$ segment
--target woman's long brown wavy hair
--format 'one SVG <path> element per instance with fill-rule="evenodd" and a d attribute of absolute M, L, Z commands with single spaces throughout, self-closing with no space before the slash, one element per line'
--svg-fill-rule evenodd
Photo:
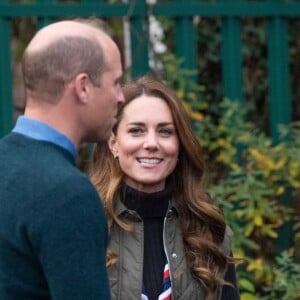
<path fill-rule="evenodd" d="M 174 190 L 174 200 L 178 209 L 179 216 L 187 260 L 193 274 L 207 288 L 207 299 L 215 299 L 218 288 L 225 283 L 222 279 L 230 259 L 224 255 L 220 247 L 224 239 L 226 224 L 223 216 L 217 207 L 213 205 L 211 198 L 203 187 L 204 172 L 205 166 L 201 146 L 191 127 L 189 118 L 181 102 L 173 91 L 161 82 L 149 77 L 143 77 L 123 87 L 125 102 L 119 112 L 119 120 L 121 120 L 123 111 L 129 103 L 143 94 L 163 99 L 169 106 L 177 132 L 180 143 L 180 151 L 178 163 L 170 178 L 173 182 Z M 96 145 L 93 152 L 91 174 L 91 179 L 103 200 L 110 228 L 114 223 L 126 230 L 133 230 L 117 217 L 114 211 L 116 198 L 122 182 L 124 174 L 119 165 L 118 160 L 114 158 L 105 141 Z M 108 266 L 116 263 L 116 256 L 108 255 Z M 112 130 L 117 134 L 118 124 Z"/>

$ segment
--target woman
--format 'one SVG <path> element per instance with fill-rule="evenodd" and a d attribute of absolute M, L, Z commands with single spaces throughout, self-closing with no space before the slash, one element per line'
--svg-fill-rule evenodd
<path fill-rule="evenodd" d="M 182 104 L 173 91 L 158 81 L 145 76 L 134 82 L 123 87 L 125 102 L 119 113 L 118 121 L 108 142 L 97 145 L 94 150 L 91 178 L 103 200 L 109 222 L 110 238 L 107 260 L 107 264 L 111 288 L 112 299 L 128 300 L 143 299 L 178 299 L 187 300 L 216 299 L 229 300 L 240 299 L 235 284 L 235 271 L 231 255 L 231 231 L 226 225 L 222 213 L 214 206 L 210 197 L 202 186 L 204 171 L 204 163 L 200 145 L 190 126 L 188 117 Z"/>

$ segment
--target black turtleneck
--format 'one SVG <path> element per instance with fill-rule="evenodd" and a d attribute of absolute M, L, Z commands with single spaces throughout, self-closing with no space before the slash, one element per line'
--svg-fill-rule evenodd
<path fill-rule="evenodd" d="M 143 282 L 147 296 L 148 296 L 149 300 L 157 300 L 162 290 L 163 272 L 166 260 L 163 244 L 163 226 L 164 220 L 172 194 L 172 189 L 169 185 L 165 190 L 152 193 L 146 193 L 138 191 L 130 187 L 125 185 L 122 190 L 124 203 L 128 209 L 135 210 L 139 215 L 143 221 L 144 227 L 144 250 L 143 273 Z"/>

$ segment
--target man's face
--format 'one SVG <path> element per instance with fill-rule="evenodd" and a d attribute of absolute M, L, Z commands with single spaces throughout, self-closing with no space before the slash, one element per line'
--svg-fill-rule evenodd
<path fill-rule="evenodd" d="M 117 117 L 118 106 L 124 103 L 124 96 L 121 88 L 120 81 L 122 74 L 122 68 L 120 54 L 118 49 L 114 43 L 109 47 L 109 53 L 105 52 L 107 67 L 100 79 L 100 83 L 99 87 L 93 86 L 91 89 L 91 103 L 89 115 L 90 117 L 89 123 L 91 124 L 91 132 L 89 136 L 90 142 L 95 142 L 105 140 L 110 136 L 113 127 L 117 121 L 116 117 Z"/>

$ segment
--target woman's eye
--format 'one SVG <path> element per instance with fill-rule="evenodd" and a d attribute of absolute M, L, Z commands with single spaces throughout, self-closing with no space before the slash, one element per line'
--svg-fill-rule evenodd
<path fill-rule="evenodd" d="M 128 132 L 134 134 L 139 134 L 143 132 L 141 128 L 130 128 Z"/>
<path fill-rule="evenodd" d="M 173 134 L 173 130 L 171 129 L 161 129 L 160 132 L 162 135 L 167 136 L 172 135 Z"/>

